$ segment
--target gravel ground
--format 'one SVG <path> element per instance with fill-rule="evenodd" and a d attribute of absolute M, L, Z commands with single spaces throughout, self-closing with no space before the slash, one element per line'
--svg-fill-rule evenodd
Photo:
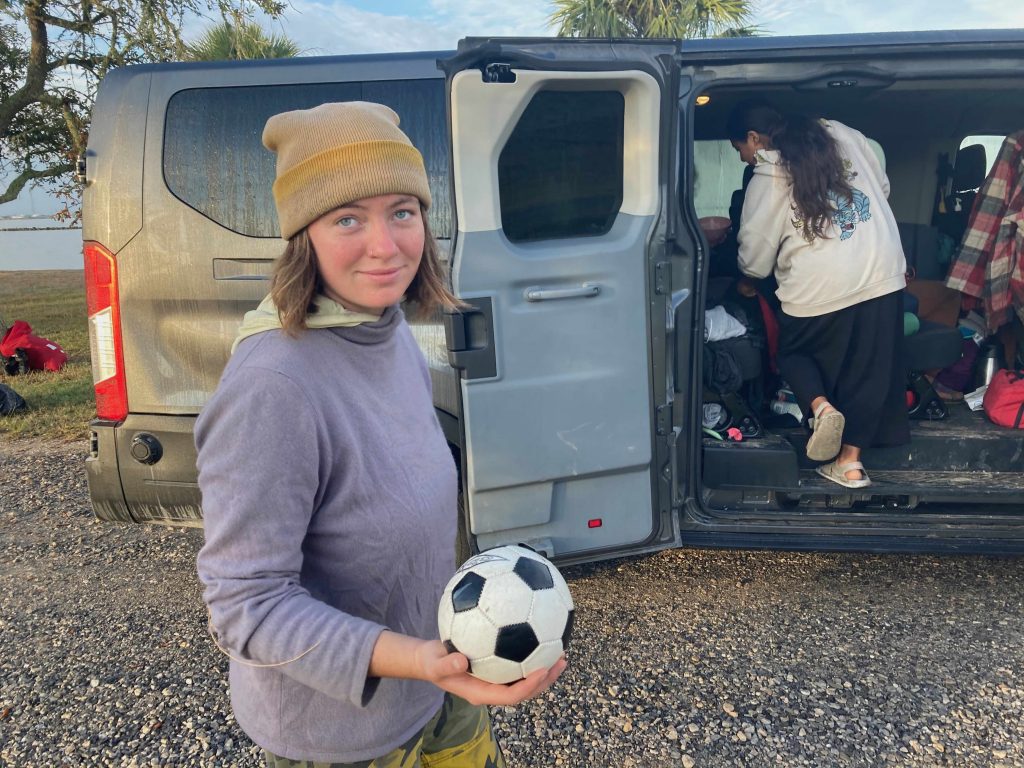
<path fill-rule="evenodd" d="M 555 689 L 536 702 L 495 711 L 495 723 L 511 767 L 551 766 L 1024 766 L 1024 581 L 1019 561 L 991 558 L 682 551 L 565 570 L 579 610 L 569 669 Z M 205 615 L 193 566 L 200 532 L 98 523 L 89 510 L 80 446 L 18 443 L 0 448 L 0 643 L 0 766 L 257 766 L 259 753 L 234 723 L 228 707 L 225 661 L 205 637 Z"/>

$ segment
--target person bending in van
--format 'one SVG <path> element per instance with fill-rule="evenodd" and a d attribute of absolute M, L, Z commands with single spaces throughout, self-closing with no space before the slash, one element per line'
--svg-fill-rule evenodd
<path fill-rule="evenodd" d="M 264 751 L 266 765 L 278 768 L 308 762 L 383 767 L 443 763 L 454 768 L 504 766 L 485 705 L 512 705 L 546 690 L 565 668 L 565 659 L 510 686 L 486 683 L 467 674 L 468 661 L 437 640 L 436 610 L 444 586 L 455 570 L 456 476 L 453 460 L 434 413 L 427 367 L 398 306 L 405 296 L 422 312 L 459 303 L 447 290 L 426 216 L 431 198 L 422 158 L 398 126 L 398 115 L 382 105 L 352 101 L 274 115 L 266 124 L 262 142 L 278 156 L 273 192 L 286 249 L 276 264 L 269 296 L 245 320 L 217 390 L 197 420 L 195 430 L 206 539 L 196 561 L 215 641 L 230 658 L 230 702 L 239 725 Z"/>
<path fill-rule="evenodd" d="M 910 441 L 905 399 L 905 373 L 901 355 L 905 260 L 894 215 L 888 204 L 889 182 L 863 134 L 838 122 L 783 115 L 767 102 L 753 101 L 739 104 L 728 119 L 728 138 L 754 173 L 745 197 L 738 236 L 740 270 L 750 278 L 764 278 L 774 272 L 780 304 L 778 368 L 805 411 L 813 416 L 806 454 L 814 461 L 832 461 L 817 468 L 821 476 L 852 489 L 871 484 L 861 461 L 861 451 L 869 446 L 898 444 Z"/>

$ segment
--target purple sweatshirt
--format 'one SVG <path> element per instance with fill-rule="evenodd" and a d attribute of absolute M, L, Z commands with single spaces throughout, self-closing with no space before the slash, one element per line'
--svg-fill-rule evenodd
<path fill-rule="evenodd" d="M 442 588 L 453 573 L 457 490 L 455 466 L 433 410 L 428 370 L 399 309 L 392 307 L 375 323 L 353 327 L 310 330 L 293 339 L 276 330 L 245 338 L 228 364 L 218 388 L 195 424 L 206 542 L 198 557 L 198 569 L 217 642 L 230 656 L 231 703 L 239 725 L 259 746 L 296 761 L 351 762 L 379 757 L 401 745 L 426 724 L 441 705 L 443 692 L 428 682 L 366 677 L 373 647 L 383 628 L 425 639 L 437 638 L 436 611 Z"/>

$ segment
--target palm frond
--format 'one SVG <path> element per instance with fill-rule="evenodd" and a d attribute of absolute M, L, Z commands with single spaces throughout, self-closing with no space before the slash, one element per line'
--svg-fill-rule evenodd
<path fill-rule="evenodd" d="M 549 22 L 557 28 L 557 35 L 567 37 L 608 37 L 683 38 L 721 36 L 751 36 L 759 33 L 759 28 L 750 24 L 753 0 L 553 0 L 554 10 Z"/>
<path fill-rule="evenodd" d="M 196 42 L 187 46 L 187 52 L 190 59 L 207 61 L 265 59 L 294 57 L 302 52 L 298 45 L 283 34 L 268 34 L 258 24 L 244 21 L 235 22 L 225 21 L 206 30 Z"/>

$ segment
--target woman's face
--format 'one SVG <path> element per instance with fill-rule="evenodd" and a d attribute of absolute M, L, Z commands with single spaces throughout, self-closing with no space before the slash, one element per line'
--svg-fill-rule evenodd
<path fill-rule="evenodd" d="M 756 164 L 756 160 L 755 155 L 757 150 L 768 148 L 766 140 L 756 131 L 748 131 L 747 136 L 745 141 L 741 142 L 733 140 L 731 142 L 734 148 L 739 152 L 741 160 L 745 163 L 752 166 Z"/>
<path fill-rule="evenodd" d="M 424 225 L 418 199 L 412 195 L 390 194 L 359 200 L 334 209 L 311 223 L 308 228 L 326 295 L 351 311 L 379 314 L 387 307 L 396 303 L 401 299 L 417 272 L 424 248 Z"/>

